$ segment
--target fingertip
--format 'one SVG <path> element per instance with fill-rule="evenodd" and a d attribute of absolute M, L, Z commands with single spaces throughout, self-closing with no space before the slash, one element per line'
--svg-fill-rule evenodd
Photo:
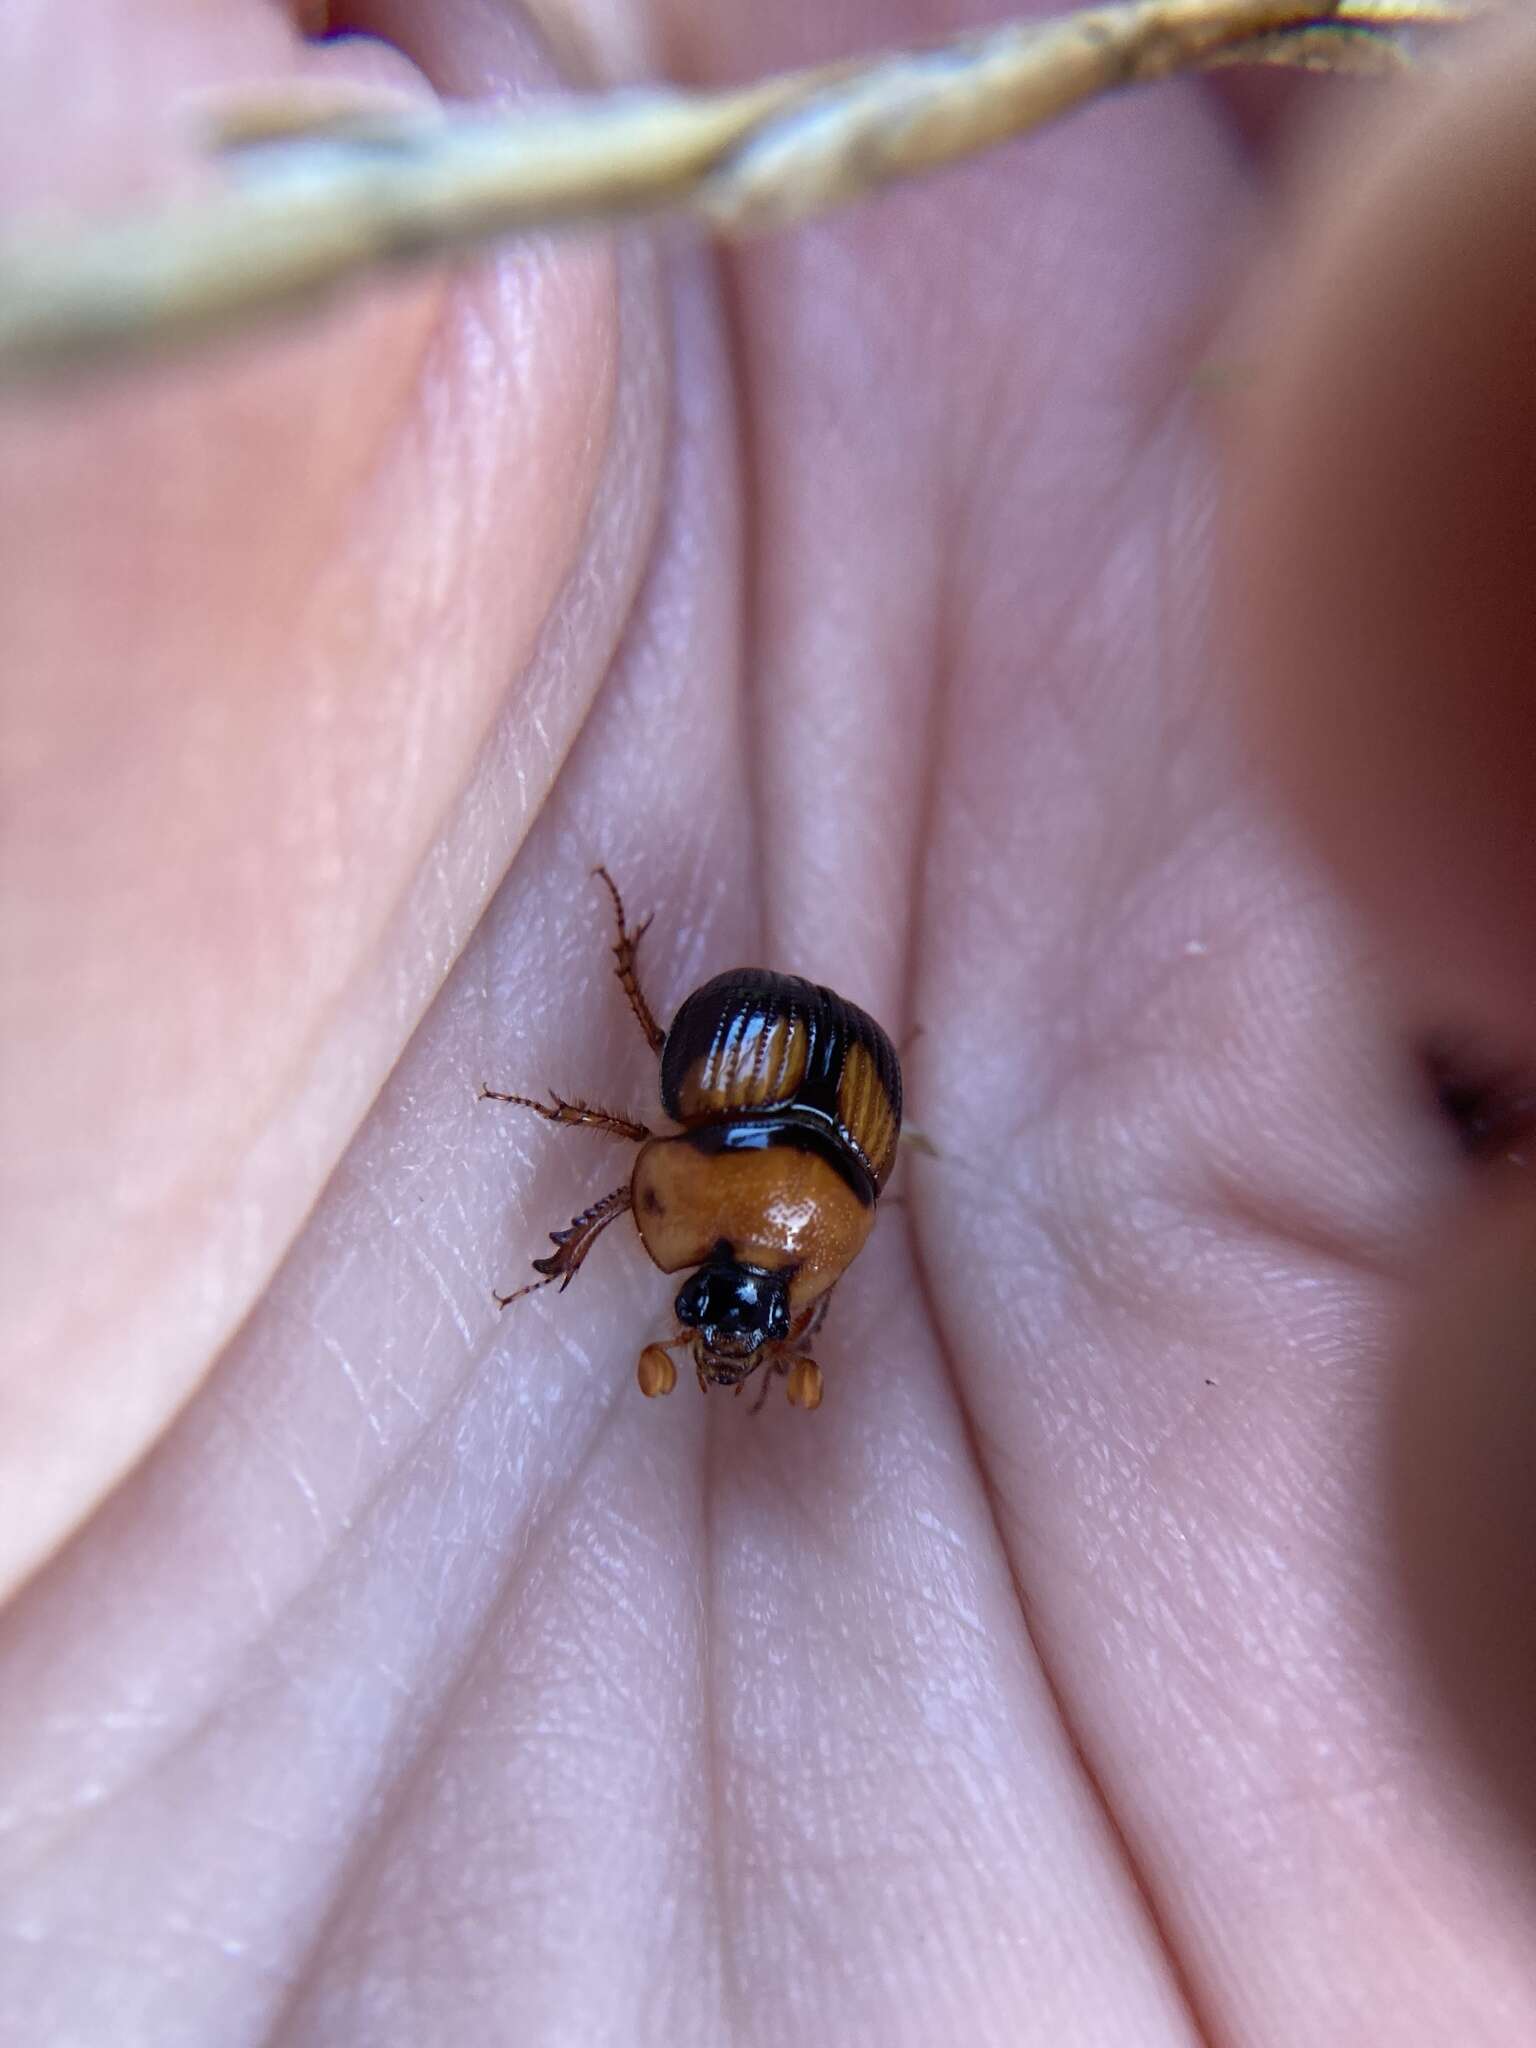
<path fill-rule="evenodd" d="M 1492 1786 L 1494 1825 L 1512 1824 L 1522 1847 L 1536 1853 L 1536 1449 L 1536 1199 L 1523 1187 L 1518 1198 L 1481 1212 L 1462 1230 L 1414 1313 L 1397 1380 L 1391 1469 L 1392 1507 L 1409 1607 L 1426 1654 L 1427 1670 L 1467 1748 Z"/>
<path fill-rule="evenodd" d="M 1235 444 L 1230 493 L 1239 617 L 1252 688 L 1249 711 L 1260 754 L 1295 817 L 1361 909 L 1428 1016 L 1491 1037 L 1511 1053 L 1536 1056 L 1536 708 L 1530 631 L 1536 552 L 1536 38 L 1528 30 L 1481 49 L 1454 80 L 1404 93 L 1385 132 L 1332 161 L 1299 239 L 1252 316 L 1266 365 Z"/>

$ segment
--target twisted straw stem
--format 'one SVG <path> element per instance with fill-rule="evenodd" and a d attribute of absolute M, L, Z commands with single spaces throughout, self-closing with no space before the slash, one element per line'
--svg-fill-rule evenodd
<path fill-rule="evenodd" d="M 430 260 L 499 236 L 670 213 L 691 214 L 716 233 L 738 235 L 781 227 L 1031 131 L 1106 93 L 1180 72 L 1242 62 L 1373 72 L 1401 68 L 1420 42 L 1469 18 L 1477 0 L 1131 0 L 1046 21 L 1007 24 L 916 51 L 808 69 L 713 94 L 643 88 L 498 112 L 475 108 L 429 112 L 378 107 L 319 117 L 299 100 L 231 103 L 214 134 L 228 173 L 219 190 L 122 219 L 0 239 L 0 382 L 53 377 L 177 347 L 318 301 L 368 270 Z"/>

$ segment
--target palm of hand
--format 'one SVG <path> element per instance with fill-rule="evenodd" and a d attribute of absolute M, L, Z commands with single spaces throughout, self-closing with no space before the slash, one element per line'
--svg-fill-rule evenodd
<path fill-rule="evenodd" d="M 279 678 L 268 765 L 320 693 L 294 812 L 335 854 L 328 874 L 259 854 L 271 954 L 308 943 L 297 994 L 219 939 L 206 963 L 258 1121 L 244 1136 L 208 1050 L 141 1113 L 195 1099 L 167 1142 L 175 1188 L 216 1182 L 233 1148 L 268 1146 L 270 1232 L 242 1262 L 214 1211 L 146 1209 L 113 1249 L 117 1313 L 171 1333 L 145 1369 L 144 1435 L 208 1361 L 398 1050 L 401 1055 L 299 1237 L 185 1413 L 9 1611 L 0 1640 L 11 2020 L 49 2013 L 53 2039 L 724 2040 L 1160 2042 L 1508 2039 L 1536 2013 L 1510 1880 L 1453 1794 L 1404 1630 L 1377 1496 L 1378 1370 L 1396 1266 L 1453 1169 L 1314 883 L 1265 821 L 1229 737 L 1230 684 L 1206 644 L 1213 482 L 1193 378 L 1234 266 L 1240 172 L 1220 116 L 1175 90 L 1090 116 L 1020 162 L 986 164 L 715 268 L 702 259 L 519 254 L 444 298 L 427 286 L 194 386 L 201 472 L 263 554 L 221 584 L 172 516 L 145 540 L 228 613 L 167 626 L 144 688 L 217 638 Z M 641 964 L 659 1013 L 716 968 L 752 959 L 831 981 L 906 1036 L 910 1115 L 934 1143 L 835 1299 L 820 1414 L 636 1395 L 633 1356 L 663 1322 L 670 1289 L 615 1230 L 567 1295 L 492 1309 L 551 1229 L 622 1176 L 608 1147 L 475 1102 L 480 1080 L 653 1114 L 654 1070 L 610 982 L 598 857 L 657 918 Z M 327 518 L 295 538 L 285 462 L 230 443 L 235 400 L 283 417 L 364 386 L 313 461 Z M 259 601 L 300 552 L 318 589 L 404 585 L 356 634 Z M 509 62 L 504 26 L 449 15 L 430 68 L 475 91 Z M 150 1032 L 173 992 L 122 958 L 125 1002 Z M 241 873 L 239 793 L 206 836 L 211 870 Z M 237 708 L 214 736 L 232 786 L 250 738 Z M 714 57 L 751 70 L 801 53 L 740 39 Z M 136 1131 L 110 1113 L 97 1173 L 120 1172 Z M 382 758 L 402 797 L 347 809 Z M 880 16 L 862 41 L 933 29 Z"/>

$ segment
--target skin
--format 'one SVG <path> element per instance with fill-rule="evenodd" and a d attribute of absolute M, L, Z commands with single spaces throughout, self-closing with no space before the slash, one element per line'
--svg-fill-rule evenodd
<path fill-rule="evenodd" d="M 1528 361 L 1534 60 L 1527 46 L 1388 111 L 1319 93 L 1353 142 L 1292 138 L 1314 181 L 1276 214 L 1231 99 L 1177 85 L 1092 112 L 1038 143 L 721 261 L 677 245 L 539 244 L 384 292 L 194 366 L 0 410 L 5 794 L 7 1352 L 0 1476 L 8 1602 L 0 1622 L 0 2036 L 66 2042 L 623 2042 L 1484 2044 L 1536 2038 L 1527 1612 L 1526 1210 L 1485 1195 L 1416 1087 L 1409 1047 L 1451 1009 L 1530 1062 L 1529 653 L 1516 591 L 1533 432 Z M 659 1013 L 717 968 L 755 958 L 831 982 L 906 1039 L 910 1113 L 940 1156 L 908 1164 L 818 1343 L 828 1391 L 819 1414 L 635 1391 L 637 1348 L 666 1329 L 668 1286 L 617 1227 L 570 1291 L 492 1308 L 554 1228 L 621 1177 L 616 1147 L 474 1098 L 481 1081 L 654 1115 L 654 1066 L 611 979 L 599 857 L 654 924 L 640 962 Z M 271 5 L 81 4 L 66 51 L 28 0 L 0 14 L 3 190 L 99 203 L 190 176 L 168 109 L 184 89 L 315 74 L 482 96 L 625 68 L 714 80 L 956 26 L 938 7 L 594 9 L 589 21 L 468 0 L 357 11 L 382 44 L 306 49 Z M 1255 390 L 1220 398 L 1198 377 L 1267 250 Z M 1479 565 L 1477 660 L 1444 624 Z M 1487 752 L 1458 752 L 1470 695 Z"/>

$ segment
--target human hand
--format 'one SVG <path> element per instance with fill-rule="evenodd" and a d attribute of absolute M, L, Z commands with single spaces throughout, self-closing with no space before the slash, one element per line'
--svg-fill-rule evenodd
<path fill-rule="evenodd" d="M 1215 507 L 1204 362 L 1253 236 L 1251 169 L 1219 102 L 1178 86 L 1096 110 L 1040 142 L 729 258 L 539 244 L 153 379 L 9 411 L 1 431 L 11 710 L 23 738 L 11 869 L 26 893 L 11 1104 L 21 1367 L 8 1382 L 8 1558 L 19 1569 L 74 1530 L 0 1622 L 1 2011 L 11 2033 L 58 2040 L 868 2041 L 1520 2041 L 1536 2021 L 1521 1847 L 1457 1776 L 1379 1483 L 1395 1314 L 1463 1169 L 1426 1108 L 1372 961 L 1254 787 L 1232 734 L 1233 668 L 1207 649 Z M 910 1116 L 937 1145 L 836 1295 L 817 1415 L 634 1391 L 633 1356 L 664 1318 L 669 1288 L 614 1231 L 569 1293 L 493 1310 L 552 1228 L 618 1177 L 607 1147 L 475 1101 L 476 1085 L 584 1090 L 645 1116 L 655 1076 L 609 974 L 600 857 L 655 920 L 642 963 L 657 1009 L 741 958 L 827 978 L 905 1037 Z M 6 22 L 22 169 L 110 186 L 180 85 L 270 77 L 292 61 L 404 79 L 399 59 L 288 53 L 268 8 L 167 5 L 114 42 L 106 8 L 76 31 L 96 91 L 49 95 L 41 32 Z M 552 75 L 512 9 L 455 4 L 368 14 L 442 90 L 486 96 Z M 652 69 L 713 81 L 828 53 L 814 10 L 678 10 L 635 43 Z M 836 48 L 870 48 L 958 25 L 953 15 L 863 7 L 838 18 Z M 73 134 L 68 105 L 117 110 Z"/>

